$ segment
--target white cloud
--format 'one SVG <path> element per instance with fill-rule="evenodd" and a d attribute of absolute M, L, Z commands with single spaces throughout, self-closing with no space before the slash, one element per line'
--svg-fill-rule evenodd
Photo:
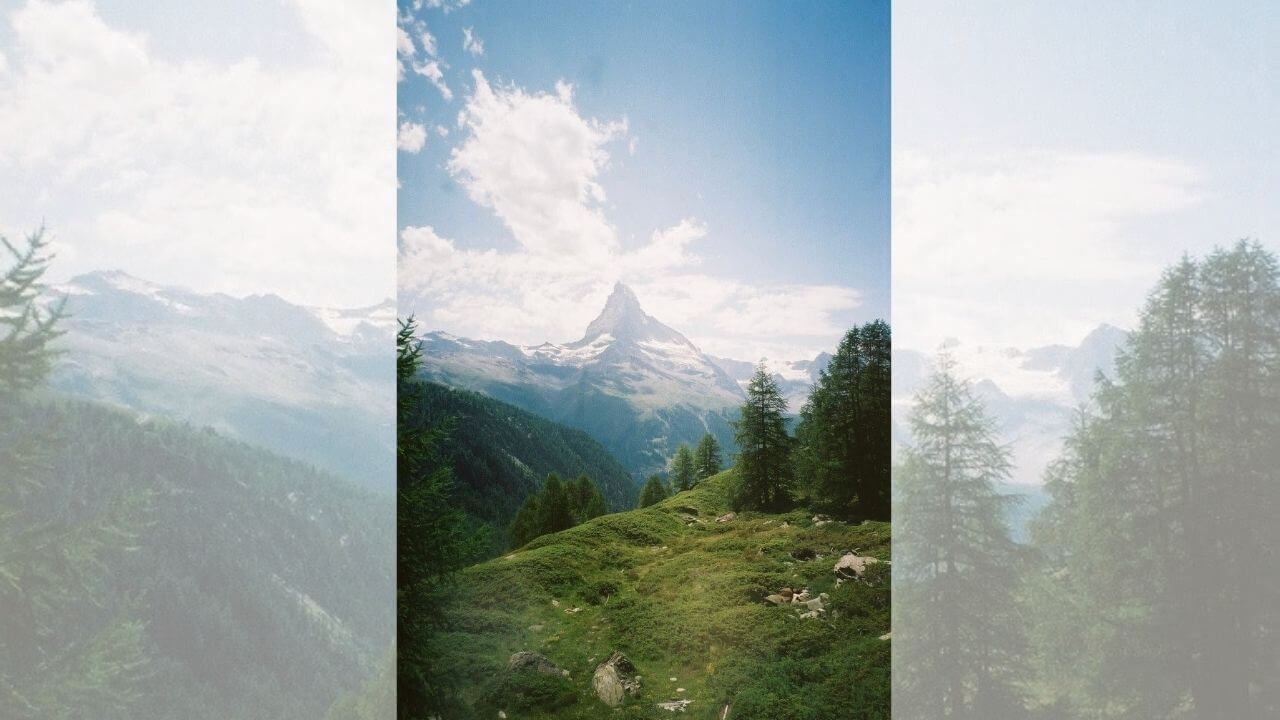
<path fill-rule="evenodd" d="M 426 127 L 422 124 L 405 121 L 400 124 L 397 136 L 397 146 L 399 150 L 412 154 L 420 152 L 425 145 L 427 134 Z"/>
<path fill-rule="evenodd" d="M 442 125 L 435 125 L 435 131 L 438 136 L 442 138 L 445 138 L 449 136 L 449 129 Z"/>
<path fill-rule="evenodd" d="M 1161 219 L 1168 221 L 1202 202 L 1199 174 L 1192 168 L 1175 160 L 1131 153 L 1036 151 L 926 153 L 902 151 L 894 157 L 894 314 L 905 319 L 895 333 L 901 346 L 930 349 L 949 336 L 986 343 L 1026 346 L 1077 337 L 1104 320 L 1124 326 L 1154 278 L 1153 271 L 1185 248 L 1172 248 L 1160 232 Z"/>
<path fill-rule="evenodd" d="M 468 27 L 463 29 L 463 46 L 465 51 L 477 57 L 484 55 L 484 45 L 482 40 L 474 34 L 473 28 Z"/>
<path fill-rule="evenodd" d="M 153 280 L 236 294 L 275 292 L 298 301 L 329 305 L 376 302 L 394 290 L 391 244 L 375 241 L 393 232 L 395 159 L 387 129 L 394 123 L 393 58 L 386 50 L 395 42 L 391 10 L 355 10 L 344 0 L 292 0 L 305 32 L 301 45 L 315 48 L 293 62 L 276 64 L 250 57 L 222 62 L 165 57 L 152 52 L 148 37 L 107 22 L 91 2 L 31 0 L 0 18 L 11 26 L 8 72 L 0 73 L 0 173 L 7 187 L 0 195 L 0 231 L 16 235 L 45 220 L 68 251 L 54 267 L 58 275 L 116 267 Z"/>
<path fill-rule="evenodd" d="M 417 313 L 424 326 L 466 336 L 533 344 L 576 339 L 602 306 L 615 280 L 625 281 L 635 289 L 647 311 L 690 336 L 709 353 L 753 360 L 765 355 L 777 359 L 811 358 L 821 350 L 830 350 L 844 331 L 848 313 L 862 302 L 857 291 L 841 287 L 750 284 L 699 272 L 700 259 L 694 249 L 710 230 L 694 217 L 654 231 L 647 241 L 628 248 L 604 213 L 606 196 L 601 179 L 609 164 L 611 143 L 626 136 L 626 123 L 583 117 L 574 105 L 572 86 L 562 82 L 551 92 L 528 92 L 515 86 L 491 84 L 480 71 L 474 71 L 475 87 L 459 117 L 460 143 L 453 149 L 448 168 L 476 203 L 495 212 L 517 243 L 513 251 L 466 247 L 428 227 L 403 227 L 400 242 L 400 282 L 403 311 Z"/>
<path fill-rule="evenodd" d="M 404 56 L 412 56 L 416 54 L 416 49 L 412 39 L 408 33 L 403 28 L 397 27 L 397 54 Z"/>
<path fill-rule="evenodd" d="M 433 57 L 438 55 L 437 43 L 435 38 L 426 28 L 423 24 L 419 30 L 420 40 L 426 53 Z"/>
<path fill-rule="evenodd" d="M 445 101 L 451 101 L 453 97 L 453 93 L 444 80 L 442 65 L 441 61 L 435 60 L 432 60 L 421 63 L 414 62 L 413 69 L 416 73 L 425 77 L 437 88 Z"/>

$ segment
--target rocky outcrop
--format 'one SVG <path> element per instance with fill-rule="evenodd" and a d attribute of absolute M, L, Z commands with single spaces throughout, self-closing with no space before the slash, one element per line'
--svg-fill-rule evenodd
<path fill-rule="evenodd" d="M 845 580 L 861 579 L 869 566 L 880 562 L 877 558 L 866 556 L 859 556 L 854 553 L 849 553 L 842 556 L 833 567 L 837 578 Z"/>
<path fill-rule="evenodd" d="M 560 668 L 546 657 L 538 653 L 527 651 L 515 652 L 510 658 L 506 669 L 510 672 L 533 672 L 550 675 L 568 675 L 568 671 Z"/>
<path fill-rule="evenodd" d="M 611 707 L 619 707 L 629 695 L 633 697 L 640 691 L 640 678 L 635 667 L 622 652 L 614 652 L 606 661 L 597 666 L 592 679 L 592 686 L 600 700 Z"/>
<path fill-rule="evenodd" d="M 737 516 L 735 512 L 729 512 L 717 517 L 716 522 L 719 523 L 728 523 L 736 520 Z"/>

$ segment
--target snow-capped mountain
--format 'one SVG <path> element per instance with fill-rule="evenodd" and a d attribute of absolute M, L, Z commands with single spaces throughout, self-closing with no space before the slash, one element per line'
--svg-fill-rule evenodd
<path fill-rule="evenodd" d="M 1075 409 L 1089 401 L 1097 373 L 1113 375 L 1115 355 L 1129 337 L 1127 331 L 1105 324 L 1094 329 L 1077 345 L 1053 345 L 1025 350 L 965 344 L 956 340 L 947 341 L 946 348 L 955 360 L 960 374 L 971 381 L 976 395 L 983 400 L 988 412 L 996 421 L 1001 438 L 1011 449 L 1014 463 L 1012 485 L 1040 485 L 1046 468 L 1059 455 Z M 897 445 L 910 439 L 906 418 L 915 393 L 928 380 L 931 358 L 918 350 L 894 350 L 893 396 L 894 408 L 894 437 Z"/>
<path fill-rule="evenodd" d="M 581 339 L 570 343 L 521 346 L 499 341 L 469 340 L 438 331 L 423 335 L 424 372 L 428 377 L 445 384 L 472 389 L 583 430 L 597 438 L 634 473 L 641 474 L 660 470 L 680 442 L 695 442 L 706 432 L 713 432 L 727 448 L 733 446 L 730 422 L 744 398 L 741 387 L 721 366 L 680 333 L 645 313 L 632 290 L 620 283 L 615 286 L 602 312 L 590 323 Z"/>
<path fill-rule="evenodd" d="M 222 433 L 314 464 L 369 487 L 388 490 L 394 487 L 394 378 L 392 346 L 396 326 L 393 302 L 357 309 L 313 308 L 292 304 L 273 294 L 236 298 L 158 285 L 115 271 L 89 273 L 50 288 L 50 295 L 66 297 L 68 314 L 52 379 L 54 387 L 67 393 L 128 408 L 145 415 L 212 427 Z"/>
<path fill-rule="evenodd" d="M 822 352 L 814 360 L 777 361 L 764 359 L 765 364 L 782 391 L 788 402 L 788 412 L 798 414 L 808 398 L 814 384 L 818 382 L 820 372 L 826 368 L 832 358 L 830 353 Z M 744 391 L 755 371 L 756 363 L 713 357 L 712 360 L 729 374 Z"/>

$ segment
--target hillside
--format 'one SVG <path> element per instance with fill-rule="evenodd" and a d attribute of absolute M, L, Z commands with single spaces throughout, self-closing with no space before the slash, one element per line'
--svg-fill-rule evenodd
<path fill-rule="evenodd" d="M 506 549 L 506 529 L 521 504 L 552 471 L 570 480 L 585 472 L 600 489 L 611 511 L 627 510 L 636 504 L 637 486 L 628 472 L 602 445 L 582 431 L 561 425 L 516 407 L 473 392 L 448 388 L 435 383 L 424 382 L 419 427 L 428 428 L 448 421 L 452 426 L 446 452 L 454 469 L 460 507 L 475 518 L 492 525 L 496 551 Z"/>
<path fill-rule="evenodd" d="M 105 618 L 123 617 L 143 623 L 143 650 L 148 662 L 139 705 L 132 706 L 129 717 L 239 718 L 318 718 L 341 692 L 357 688 L 385 657 L 393 639 L 394 507 L 392 502 L 297 462 L 186 425 L 139 421 L 127 413 L 84 401 L 45 400 L 10 409 L 21 428 L 48 449 L 49 479 L 37 492 L 25 493 L 17 516 L 56 529 L 87 522 L 128 500 L 136 538 L 119 537 L 103 551 L 105 566 L 93 586 L 91 606 L 55 630 L 62 643 L 83 643 Z"/>
<path fill-rule="evenodd" d="M 160 417 L 213 428 L 226 437 L 241 439 L 340 475 L 361 486 L 390 495 L 394 489 L 394 375 L 388 352 L 394 330 L 394 309 L 390 302 L 358 310 L 298 306 L 272 294 L 237 298 L 154 284 L 121 272 L 93 272 L 51 288 L 50 296 L 67 298 L 67 317 L 57 346 L 66 352 L 58 358 L 49 383 L 64 393 L 132 410 L 143 417 Z"/>
<path fill-rule="evenodd" d="M 657 704 L 689 700 L 680 716 L 701 719 L 888 718 L 890 643 L 880 638 L 890 630 L 888 563 L 869 565 L 864 578 L 837 585 L 833 567 L 845 552 L 887 560 L 891 549 L 889 524 L 816 523 L 803 511 L 778 516 L 746 512 L 723 524 L 716 519 L 728 511 L 727 490 L 734 477 L 731 469 L 650 508 L 600 517 L 566 531 L 539 538 L 522 549 L 467 569 L 458 576 L 442 645 L 451 649 L 443 663 L 454 671 L 465 705 L 458 717 L 557 718 L 648 718 L 668 716 Z M 615 651 L 624 652 L 639 674 L 639 695 L 628 697 L 620 711 L 610 711 L 593 690 L 592 673 Z M 783 588 L 809 588 L 813 598 L 828 592 L 825 612 L 816 619 L 800 619 L 800 605 L 777 606 L 764 599 Z M 538 652 L 567 673 L 510 672 L 506 669 L 513 653 Z"/>

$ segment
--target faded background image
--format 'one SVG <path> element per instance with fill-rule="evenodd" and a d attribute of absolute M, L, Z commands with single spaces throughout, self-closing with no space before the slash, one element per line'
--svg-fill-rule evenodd
<path fill-rule="evenodd" d="M 391 717 L 394 633 L 394 379 L 391 350 L 394 331 L 394 8 L 386 3 L 295 0 L 160 5 L 116 0 L 0 1 L 0 277 L 0 709 L 0 716 L 19 718 L 244 718 Z"/>
<path fill-rule="evenodd" d="M 1275 50 L 1280 14 L 1269 4 L 1084 3 L 1072 5 L 904 2 L 894 5 L 894 220 L 895 396 L 894 718 L 1260 718 L 1280 715 L 1276 511 L 1280 499 L 1276 439 L 1280 434 L 1280 290 L 1277 286 L 1278 239 Z"/>

